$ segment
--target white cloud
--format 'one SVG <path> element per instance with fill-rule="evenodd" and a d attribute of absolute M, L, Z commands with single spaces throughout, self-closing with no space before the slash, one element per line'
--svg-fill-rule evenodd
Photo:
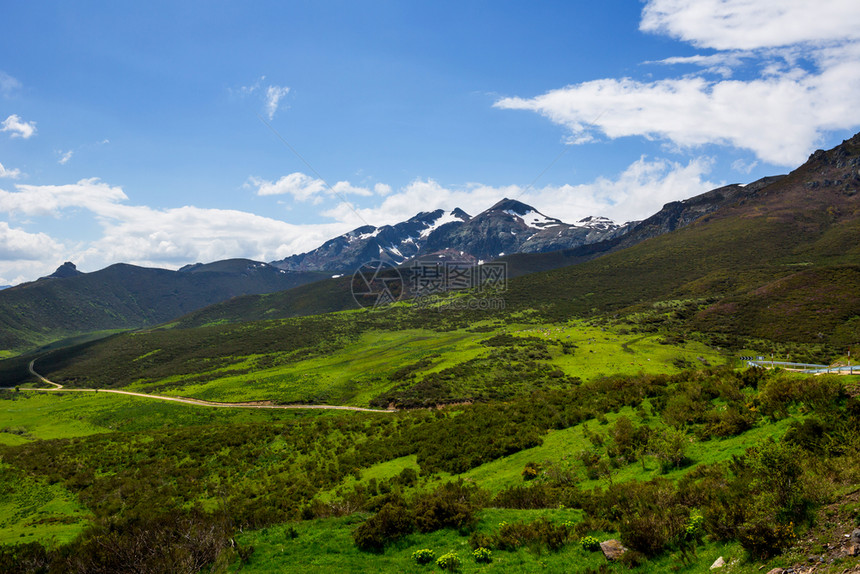
<path fill-rule="evenodd" d="M 760 161 L 789 167 L 802 162 L 829 130 L 853 129 L 860 124 L 856 111 L 860 106 L 860 13 L 855 2 L 827 2 L 751 0 L 704 0 L 698 3 L 678 0 L 651 0 L 644 8 L 640 28 L 645 31 L 667 34 L 701 47 L 719 50 L 716 54 L 664 58 L 659 64 L 695 64 L 707 68 L 699 74 L 645 81 L 628 78 L 604 78 L 571 85 L 532 98 L 510 97 L 496 101 L 497 108 L 534 111 L 571 130 L 570 143 L 587 143 L 600 135 L 613 139 L 632 135 L 666 141 L 681 151 L 710 143 L 754 151 Z M 739 67 L 754 74 L 743 80 L 729 79 Z M 705 72 L 718 73 L 722 79 L 707 78 Z"/>
<path fill-rule="evenodd" d="M 356 214 L 349 205 L 342 203 L 322 214 L 355 227 L 367 222 L 376 225 L 394 224 L 416 215 L 416 211 L 450 210 L 457 206 L 474 216 L 505 197 L 515 198 L 535 207 L 545 214 L 571 223 L 590 215 L 603 215 L 620 222 L 643 219 L 655 213 L 666 203 L 687 198 L 720 186 L 706 178 L 713 164 L 709 158 L 700 157 L 683 164 L 666 160 L 641 157 L 614 178 L 601 177 L 590 183 L 579 185 L 549 186 L 538 189 L 524 188 L 516 185 L 496 187 L 475 183 L 458 188 L 448 188 L 433 180 L 416 180 L 401 190 L 390 194 L 376 207 L 358 209 Z"/>
<path fill-rule="evenodd" d="M 290 195 L 300 201 L 310 201 L 315 204 L 321 203 L 324 196 L 338 196 L 343 199 L 346 195 L 371 196 L 380 189 L 384 191 L 386 187 L 390 192 L 390 187 L 379 183 L 373 190 L 363 187 L 354 186 L 349 181 L 339 181 L 329 187 L 324 180 L 312 177 L 300 172 L 295 172 L 280 178 L 274 182 L 251 176 L 244 186 L 257 189 L 256 193 L 261 196 L 280 195 Z"/>
<path fill-rule="evenodd" d="M 20 229 L 10 227 L 7 222 L 0 221 L 0 262 L 19 261 L 36 261 L 46 258 L 51 258 L 57 253 L 63 251 L 63 246 L 45 233 L 30 233 Z"/>
<path fill-rule="evenodd" d="M 11 132 L 11 137 L 22 137 L 23 139 L 27 139 L 34 135 L 36 131 L 35 122 L 24 122 L 18 115 L 12 114 L 5 119 L 2 123 L 2 128 L 0 132 Z"/>
<path fill-rule="evenodd" d="M 332 187 L 332 191 L 336 194 L 341 196 L 346 195 L 371 196 L 375 193 L 368 188 L 353 186 L 349 181 L 337 181 Z"/>
<path fill-rule="evenodd" d="M 289 93 L 290 89 L 289 87 L 274 86 L 268 86 L 266 90 L 265 101 L 267 115 L 270 120 L 272 120 L 279 106 L 280 101 Z"/>
<path fill-rule="evenodd" d="M 65 246 L 43 233 L 29 233 L 0 222 L 0 277 L 17 277 L 13 283 L 50 273 L 61 261 L 72 260 L 83 270 L 92 271 L 120 261 L 147 266 L 174 268 L 196 261 L 211 261 L 235 257 L 271 261 L 316 248 L 330 238 L 367 223 L 375 225 L 393 224 L 414 216 L 419 211 L 460 207 L 474 215 L 507 196 L 533 205 L 546 214 L 572 222 L 589 215 L 605 215 L 619 221 L 640 219 L 654 213 L 666 202 L 686 198 L 717 186 L 706 179 L 711 163 L 707 158 L 697 158 L 685 164 L 641 157 L 614 178 L 601 178 L 584 185 L 548 186 L 537 190 L 514 186 L 495 187 L 474 183 L 455 188 L 444 186 L 433 180 L 416 180 L 398 191 L 380 183 L 373 191 L 344 182 L 335 183 L 341 194 L 357 194 L 381 198 L 379 205 L 356 210 L 344 201 L 323 213 L 332 222 L 321 224 L 294 224 L 242 211 L 189 206 L 161 209 L 129 204 L 124 190 L 96 179 L 85 179 L 72 184 L 39 186 L 15 184 L 15 191 L 0 190 L 0 211 L 14 216 L 62 218 L 71 212 L 89 211 L 102 232 L 98 239 L 77 245 Z M 324 192 L 321 181 L 297 172 L 274 182 L 254 182 L 262 194 L 286 193 L 307 199 L 319 198 Z"/>
<path fill-rule="evenodd" d="M 650 0 L 643 10 L 639 30 L 668 35 L 700 47 L 721 50 L 749 50 L 787 46 L 805 43 L 817 44 L 860 40 L 860 11 L 855 0 L 825 0 L 814 2 L 807 0 L 685 0 Z"/>
<path fill-rule="evenodd" d="M 388 195 L 393 191 L 390 185 L 382 183 L 376 183 L 374 186 L 374 191 L 377 195 L 384 196 Z"/>
<path fill-rule="evenodd" d="M 21 173 L 20 169 L 9 169 L 5 168 L 1 162 L 0 164 L 0 178 L 5 178 L 16 179 L 20 177 Z"/>
<path fill-rule="evenodd" d="M 82 208 L 99 215 L 110 216 L 115 213 L 118 203 L 128 198 L 120 187 L 112 187 L 96 178 L 81 180 L 74 184 L 38 186 L 34 185 L 16 184 L 16 192 L 0 191 L 0 211 L 29 216 L 60 216 L 63 210 Z"/>
<path fill-rule="evenodd" d="M 21 88 L 21 82 L 15 78 L 0 70 L 0 94 L 6 97 L 10 96 L 13 93 Z"/>
<path fill-rule="evenodd" d="M 64 165 L 68 163 L 71 159 L 74 153 L 74 150 L 69 150 L 65 152 L 61 151 L 57 153 L 61 156 L 58 162 L 60 165 Z"/>
<path fill-rule="evenodd" d="M 211 261 L 236 257 L 244 257 L 264 261 L 276 260 L 297 252 L 313 249 L 332 236 L 348 231 L 342 224 L 314 225 L 297 225 L 236 210 L 208 209 L 189 206 L 158 210 L 143 206 L 119 206 L 111 218 L 102 218 L 103 236 L 78 255 L 76 259 L 91 268 L 97 268 L 110 262 L 123 261 L 150 266 L 176 267 L 195 261 Z"/>
<path fill-rule="evenodd" d="M 321 200 L 320 196 L 326 191 L 326 185 L 323 180 L 317 179 L 300 172 L 295 172 L 280 178 L 274 182 L 254 177 L 250 177 L 247 185 L 257 188 L 257 195 L 261 196 L 278 195 L 290 195 L 300 201 L 313 200 L 316 204 Z"/>
<path fill-rule="evenodd" d="M 282 99 L 290 92 L 291 88 L 285 86 L 269 85 L 264 86 L 265 76 L 261 76 L 254 84 L 247 86 L 242 86 L 235 90 L 231 88 L 228 91 L 232 94 L 237 94 L 241 97 L 250 96 L 257 93 L 262 93 L 264 104 L 266 114 L 269 120 L 272 120 L 280 105 Z"/>
<path fill-rule="evenodd" d="M 295 253 L 312 249 L 334 236 L 349 230 L 349 224 L 342 222 L 313 225 L 297 225 L 237 210 L 209 209 L 190 206 L 162 209 L 125 204 L 128 198 L 121 188 L 109 185 L 96 179 L 86 179 L 73 184 L 49 186 L 16 185 L 16 192 L 0 191 L 0 211 L 12 215 L 62 217 L 69 211 L 89 210 L 102 230 L 101 238 L 84 245 L 66 248 L 43 234 L 31 234 L 18 230 L 9 230 L 6 251 L 19 259 L 40 256 L 44 261 L 37 273 L 47 273 L 59 253 L 62 260 L 73 260 L 84 269 L 95 270 L 119 261 L 141 265 L 174 268 L 194 261 L 210 261 L 234 257 L 245 257 L 265 261 L 276 260 Z M 0 274 L 7 277 L 17 272 L 6 264 L 0 266 Z"/>

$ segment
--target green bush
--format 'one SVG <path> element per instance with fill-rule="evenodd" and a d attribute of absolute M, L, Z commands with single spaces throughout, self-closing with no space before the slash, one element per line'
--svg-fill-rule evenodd
<path fill-rule="evenodd" d="M 596 551 L 600 549 L 600 541 L 596 538 L 592 536 L 586 536 L 580 539 L 580 545 L 583 550 L 590 552 Z"/>
<path fill-rule="evenodd" d="M 491 550 L 485 547 L 479 547 L 473 551 L 473 555 L 475 562 L 480 563 L 488 563 L 492 562 Z"/>
<path fill-rule="evenodd" d="M 765 560 L 779 554 L 791 545 L 796 538 L 793 523 L 783 524 L 757 521 L 743 526 L 740 531 L 739 540 L 743 548 L 755 559 Z"/>
<path fill-rule="evenodd" d="M 568 540 L 568 528 L 564 525 L 557 525 L 552 523 L 544 517 L 530 523 L 517 522 L 513 523 L 502 522 L 499 526 L 499 531 L 494 540 L 494 547 L 503 550 L 514 550 L 524 545 L 539 549 L 545 547 L 553 551 L 560 550 Z"/>
<path fill-rule="evenodd" d="M 463 531 L 473 526 L 477 521 L 477 512 L 481 509 L 480 499 L 484 496 L 477 487 L 458 480 L 459 481 L 446 483 L 435 491 L 420 497 L 415 505 L 415 521 L 419 530 L 426 533 L 445 528 L 455 528 Z"/>
<path fill-rule="evenodd" d="M 404 504 L 388 503 L 382 507 L 378 513 L 360 525 L 354 533 L 354 541 L 359 549 L 372 552 L 381 552 L 388 543 L 392 542 L 413 531 L 415 527 L 414 518 L 409 510 Z"/>
<path fill-rule="evenodd" d="M 528 462 L 525 466 L 522 472 L 523 479 L 527 481 L 532 480 L 538 477 L 540 473 L 541 469 L 541 464 L 534 462 Z"/>
<path fill-rule="evenodd" d="M 449 552 L 437 558 L 436 564 L 440 569 L 453 572 L 459 569 L 461 565 L 460 559 L 455 552 Z"/>
<path fill-rule="evenodd" d="M 433 561 L 435 557 L 435 553 L 432 549 L 418 549 L 412 553 L 412 558 L 417 564 L 422 565 L 427 564 Z"/>

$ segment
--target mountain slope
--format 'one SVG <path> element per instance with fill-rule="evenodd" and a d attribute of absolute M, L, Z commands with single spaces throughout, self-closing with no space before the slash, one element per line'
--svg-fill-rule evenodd
<path fill-rule="evenodd" d="M 728 297 L 756 297 L 757 289 L 804 270 L 835 268 L 817 275 L 801 274 L 797 281 L 809 280 L 813 291 L 817 281 L 831 285 L 836 277 L 854 277 L 836 268 L 860 263 L 860 136 L 856 136 L 831 151 L 814 153 L 808 162 L 787 176 L 766 178 L 745 186 L 726 186 L 685 201 L 672 203 L 621 237 L 571 250 L 542 254 L 523 254 L 504 258 L 514 276 L 504 297 L 506 310 L 514 311 L 536 308 L 555 318 L 622 309 L 666 299 L 722 299 Z M 183 326 L 306 315 L 357 307 L 350 294 L 350 276 L 261 297 L 243 297 L 190 314 L 178 323 Z M 777 336 L 776 331 L 761 327 L 774 317 L 746 314 L 737 319 L 751 321 L 744 333 Z M 835 299 L 845 304 L 829 315 L 825 330 L 851 319 L 854 313 L 850 298 Z M 782 330 L 782 337 L 810 339 L 808 330 L 793 332 Z M 702 318 L 701 328 L 722 330 L 721 324 Z M 822 311 L 813 304 L 802 308 L 806 314 Z M 767 306 L 767 301 L 758 300 L 751 307 Z M 401 270 L 408 285 L 409 269 Z M 848 290 L 855 284 L 849 280 L 843 283 Z M 546 266 L 557 269 L 543 272 Z"/>
<path fill-rule="evenodd" d="M 145 268 L 122 264 L 117 264 L 96 272 L 83 274 L 77 271 L 72 263 L 66 263 L 52 276 L 0 291 L 0 349 L 21 350 L 44 344 L 60 338 L 93 331 L 134 328 L 163 322 L 202 307 L 240 295 L 264 293 L 285 289 L 320 279 L 318 274 L 285 272 L 263 263 L 237 259 L 206 265 L 192 265 L 179 271 Z"/>
<path fill-rule="evenodd" d="M 508 264 L 511 277 L 539 271 L 543 271 L 580 263 L 629 247 L 648 239 L 685 227 L 697 219 L 740 201 L 754 197 L 762 189 L 781 180 L 784 176 L 766 177 L 746 185 L 734 184 L 712 190 L 685 200 L 668 203 L 657 213 L 640 222 L 632 224 L 626 233 L 600 241 L 566 249 L 545 253 L 531 254 L 517 253 L 503 258 Z"/>
<path fill-rule="evenodd" d="M 661 299 L 691 299 L 753 296 L 756 290 L 802 269 L 818 269 L 860 263 L 860 185 L 860 138 L 860 133 L 831 151 L 814 153 L 806 163 L 781 180 L 761 188 L 752 195 L 698 219 L 686 227 L 576 266 L 527 275 L 512 283 L 507 299 L 511 309 L 544 306 L 548 313 L 558 316 L 619 309 Z M 836 274 L 820 274 L 821 288 L 831 285 Z M 850 301 L 844 300 L 847 319 L 852 314 Z M 818 312 L 821 308 L 811 305 L 806 311 Z M 809 337 L 799 332 L 792 335 L 804 339 Z M 762 298 L 756 305 L 767 305 L 767 300 Z"/>

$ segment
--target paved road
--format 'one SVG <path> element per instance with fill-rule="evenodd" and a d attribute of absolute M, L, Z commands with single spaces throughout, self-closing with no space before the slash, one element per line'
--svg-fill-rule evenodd
<path fill-rule="evenodd" d="M 779 367 L 803 373 L 816 374 L 826 373 L 841 374 L 860 374 L 860 366 L 856 365 L 838 367 L 825 365 L 777 361 L 759 360 L 746 361 L 749 366 L 762 367 L 766 368 L 771 367 Z"/>
<path fill-rule="evenodd" d="M 66 388 L 62 385 L 49 380 L 35 371 L 34 367 L 35 359 L 29 363 L 29 371 L 43 382 L 53 386 L 48 389 L 21 389 L 28 391 L 55 392 L 59 391 L 68 392 L 95 392 L 119 394 L 158 400 L 175 402 L 199 406 L 222 408 L 245 408 L 268 409 L 306 409 L 343 410 L 384 413 L 390 413 L 395 411 L 347 406 L 325 405 L 279 405 L 265 404 L 260 402 L 224 403 L 206 401 L 197 399 L 156 395 L 111 389 L 77 388 Z"/>

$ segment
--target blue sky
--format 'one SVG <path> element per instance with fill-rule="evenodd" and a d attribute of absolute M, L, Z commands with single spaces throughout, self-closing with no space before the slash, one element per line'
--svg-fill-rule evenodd
<path fill-rule="evenodd" d="M 460 207 L 474 215 L 503 197 L 517 197 L 549 215 L 569 221 L 600 214 L 620 222 L 647 217 L 669 201 L 683 199 L 725 183 L 747 182 L 797 167 L 814 149 L 832 147 L 858 130 L 860 119 L 860 10 L 855 1 L 671 0 L 587 2 L 459 2 L 83 2 L 3 3 L 4 31 L 0 38 L 0 285 L 35 279 L 69 259 L 88 272 L 119 261 L 173 268 L 192 262 L 240 256 L 269 261 L 316 247 L 326 239 L 361 225 L 394 223 L 425 210 Z"/>

